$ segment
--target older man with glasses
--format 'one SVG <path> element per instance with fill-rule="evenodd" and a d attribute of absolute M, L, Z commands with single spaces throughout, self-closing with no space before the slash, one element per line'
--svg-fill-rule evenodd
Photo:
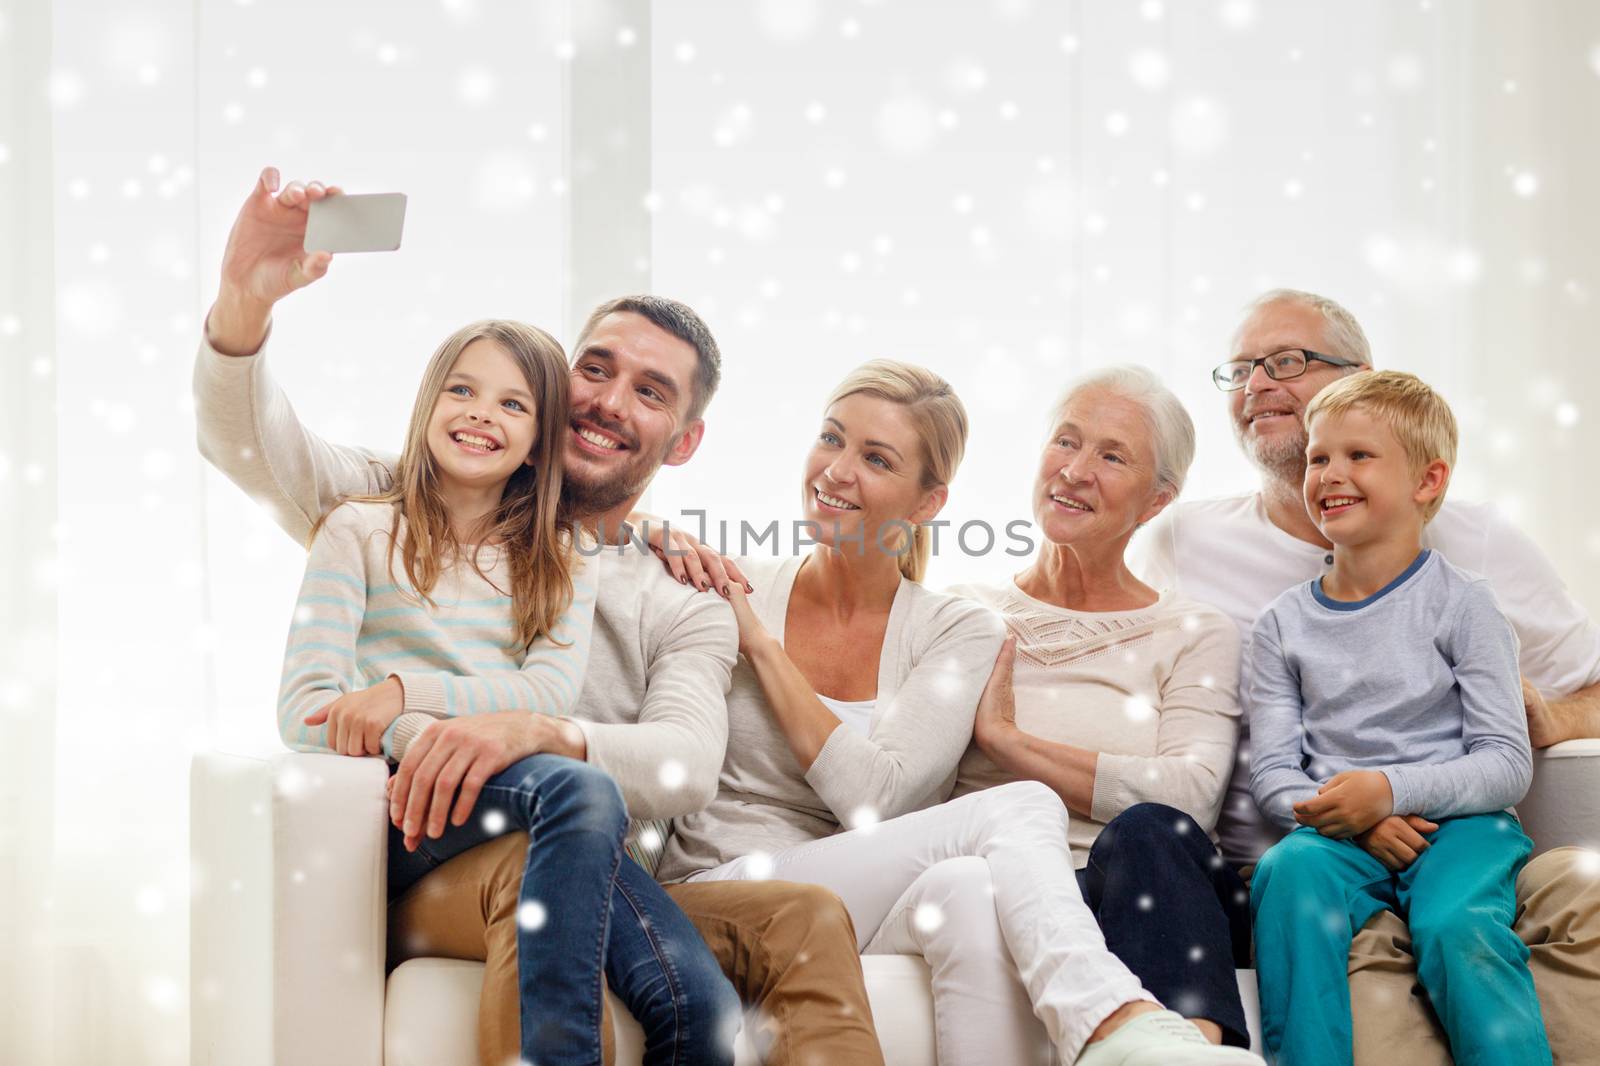
<path fill-rule="evenodd" d="M 1332 548 L 1306 510 L 1302 496 L 1307 438 L 1302 412 L 1322 387 L 1372 365 L 1370 347 L 1358 321 L 1335 301 L 1313 294 L 1280 288 L 1257 298 L 1235 334 L 1231 358 L 1212 370 L 1213 381 L 1226 397 L 1237 441 L 1261 473 L 1259 490 L 1241 495 L 1176 503 L 1165 511 L 1130 545 L 1129 564 L 1148 584 L 1213 604 L 1235 620 L 1246 643 L 1257 616 L 1285 589 L 1322 576 L 1333 564 Z M 1530 737 L 1537 748 L 1571 738 L 1600 736 L 1600 628 L 1574 600 L 1541 550 L 1488 505 L 1450 498 L 1424 532 L 1424 545 L 1490 580 L 1496 598 L 1517 632 Z M 1516 930 L 1527 946 L 1556 1063 L 1596 1062 L 1590 1013 L 1600 998 L 1600 859 L 1577 848 L 1559 848 L 1534 858 L 1518 876 Z M 1448 1048 L 1416 981 L 1408 931 L 1400 918 L 1384 910 L 1359 932 L 1351 948 L 1350 968 L 1356 1063 L 1406 1062 L 1408 1066 L 1450 1063 Z M 1260 816 L 1249 792 L 1248 723 L 1218 829 L 1224 857 L 1247 872 L 1280 834 Z"/>

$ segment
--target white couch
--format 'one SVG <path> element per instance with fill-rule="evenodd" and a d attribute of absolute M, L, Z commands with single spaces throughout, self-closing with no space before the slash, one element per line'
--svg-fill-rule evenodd
<path fill-rule="evenodd" d="M 442 959 L 413 959 L 385 979 L 385 768 L 380 761 L 290 753 L 251 757 L 207 751 L 195 757 L 191 777 L 191 828 L 194 892 L 191 907 L 191 1062 L 203 1066 L 476 1066 L 475 1025 L 481 964 Z M 1540 755 L 1534 790 L 1518 810 L 1540 849 L 1572 843 L 1600 848 L 1600 740 L 1560 745 Z M 870 956 L 862 959 L 874 1017 L 889 1066 L 933 1066 L 935 1060 L 928 969 L 919 957 Z M 641 1044 L 639 1028 L 615 1002 L 619 1066 L 637 1066 Z M 1253 971 L 1238 973 L 1253 1034 L 1258 1030 Z M 749 1047 L 740 1043 L 739 1066 L 757 1062 Z"/>

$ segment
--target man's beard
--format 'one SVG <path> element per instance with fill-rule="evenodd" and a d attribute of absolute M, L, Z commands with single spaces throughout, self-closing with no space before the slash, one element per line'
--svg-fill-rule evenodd
<path fill-rule="evenodd" d="M 1247 427 L 1241 427 L 1236 420 L 1233 424 L 1236 440 L 1252 462 L 1273 480 L 1297 486 L 1303 481 L 1306 467 L 1305 451 L 1309 440 L 1303 429 L 1289 437 L 1262 438 L 1250 435 Z"/>
<path fill-rule="evenodd" d="M 637 450 L 637 441 L 630 439 L 629 443 L 633 450 L 633 457 L 619 468 L 608 471 L 594 481 L 583 481 L 570 464 L 563 480 L 561 495 L 564 511 L 578 520 L 604 514 L 644 492 L 671 450 L 676 438 L 670 438 L 659 456 L 651 457 Z M 622 435 L 621 427 L 608 424 L 591 415 L 590 419 L 608 430 Z"/>
<path fill-rule="evenodd" d="M 644 491 L 659 467 L 660 462 L 651 463 L 646 456 L 636 456 L 635 460 L 610 476 L 590 483 L 580 482 L 570 470 L 562 483 L 561 499 L 567 512 L 578 519 L 604 514 Z"/>

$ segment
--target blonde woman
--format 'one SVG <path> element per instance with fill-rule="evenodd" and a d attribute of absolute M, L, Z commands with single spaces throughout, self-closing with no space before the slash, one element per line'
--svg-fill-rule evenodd
<path fill-rule="evenodd" d="M 716 798 L 704 811 L 677 819 L 659 876 L 692 881 L 772 878 L 822 884 L 840 895 L 852 917 L 863 953 L 919 953 L 931 965 L 939 1059 L 943 1064 L 1046 1062 L 1203 1064 L 1260 1063 L 1246 1052 L 1208 1045 L 1193 1026 L 1163 1009 L 1109 950 L 1077 887 L 1067 841 L 1067 812 L 1056 792 L 1037 782 L 1018 782 L 946 802 L 1005 632 L 998 616 L 974 602 L 929 591 L 919 583 L 930 552 L 925 524 L 939 514 L 965 449 L 967 414 L 948 384 L 925 368 L 876 360 L 853 371 L 829 398 L 800 483 L 802 507 L 821 541 L 804 557 L 727 563 L 680 534 L 674 543 L 697 553 L 668 563 L 710 574 L 738 617 L 741 655 L 728 700 L 729 744 Z M 1042 1042 L 1029 1008 L 1049 1033 Z"/>
<path fill-rule="evenodd" d="M 279 714 L 283 739 L 297 749 L 345 755 L 436 758 L 428 728 L 438 718 L 509 711 L 536 711 L 535 721 L 553 723 L 573 709 L 581 689 L 593 621 L 599 559 L 579 557 L 570 524 L 559 513 L 563 440 L 569 417 L 569 376 L 562 349 L 546 332 L 512 321 L 485 321 L 458 330 L 437 349 L 424 375 L 391 491 L 343 501 L 317 521 L 286 654 Z M 733 990 L 690 922 L 649 875 L 623 855 L 628 816 L 617 784 L 602 770 L 566 757 L 538 753 L 480 781 L 468 780 L 442 834 L 426 834 L 414 821 L 391 831 L 388 891 L 396 899 L 430 870 L 494 836 L 521 829 L 529 836 L 517 918 L 522 1057 L 529 1062 L 594 1066 L 602 1061 L 602 982 L 606 979 L 644 1025 L 650 1064 L 729 1062 L 740 1010 Z M 391 820 L 414 805 L 392 788 Z M 460 780 L 460 771 L 445 765 L 438 780 Z"/>

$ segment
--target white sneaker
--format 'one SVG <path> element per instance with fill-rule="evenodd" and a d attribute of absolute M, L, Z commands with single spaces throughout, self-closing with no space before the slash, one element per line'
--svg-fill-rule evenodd
<path fill-rule="evenodd" d="M 1087 1045 L 1076 1061 L 1076 1066 L 1266 1066 L 1263 1059 L 1245 1049 L 1211 1044 L 1192 1023 L 1169 1009 L 1137 1015 L 1104 1039 Z"/>

